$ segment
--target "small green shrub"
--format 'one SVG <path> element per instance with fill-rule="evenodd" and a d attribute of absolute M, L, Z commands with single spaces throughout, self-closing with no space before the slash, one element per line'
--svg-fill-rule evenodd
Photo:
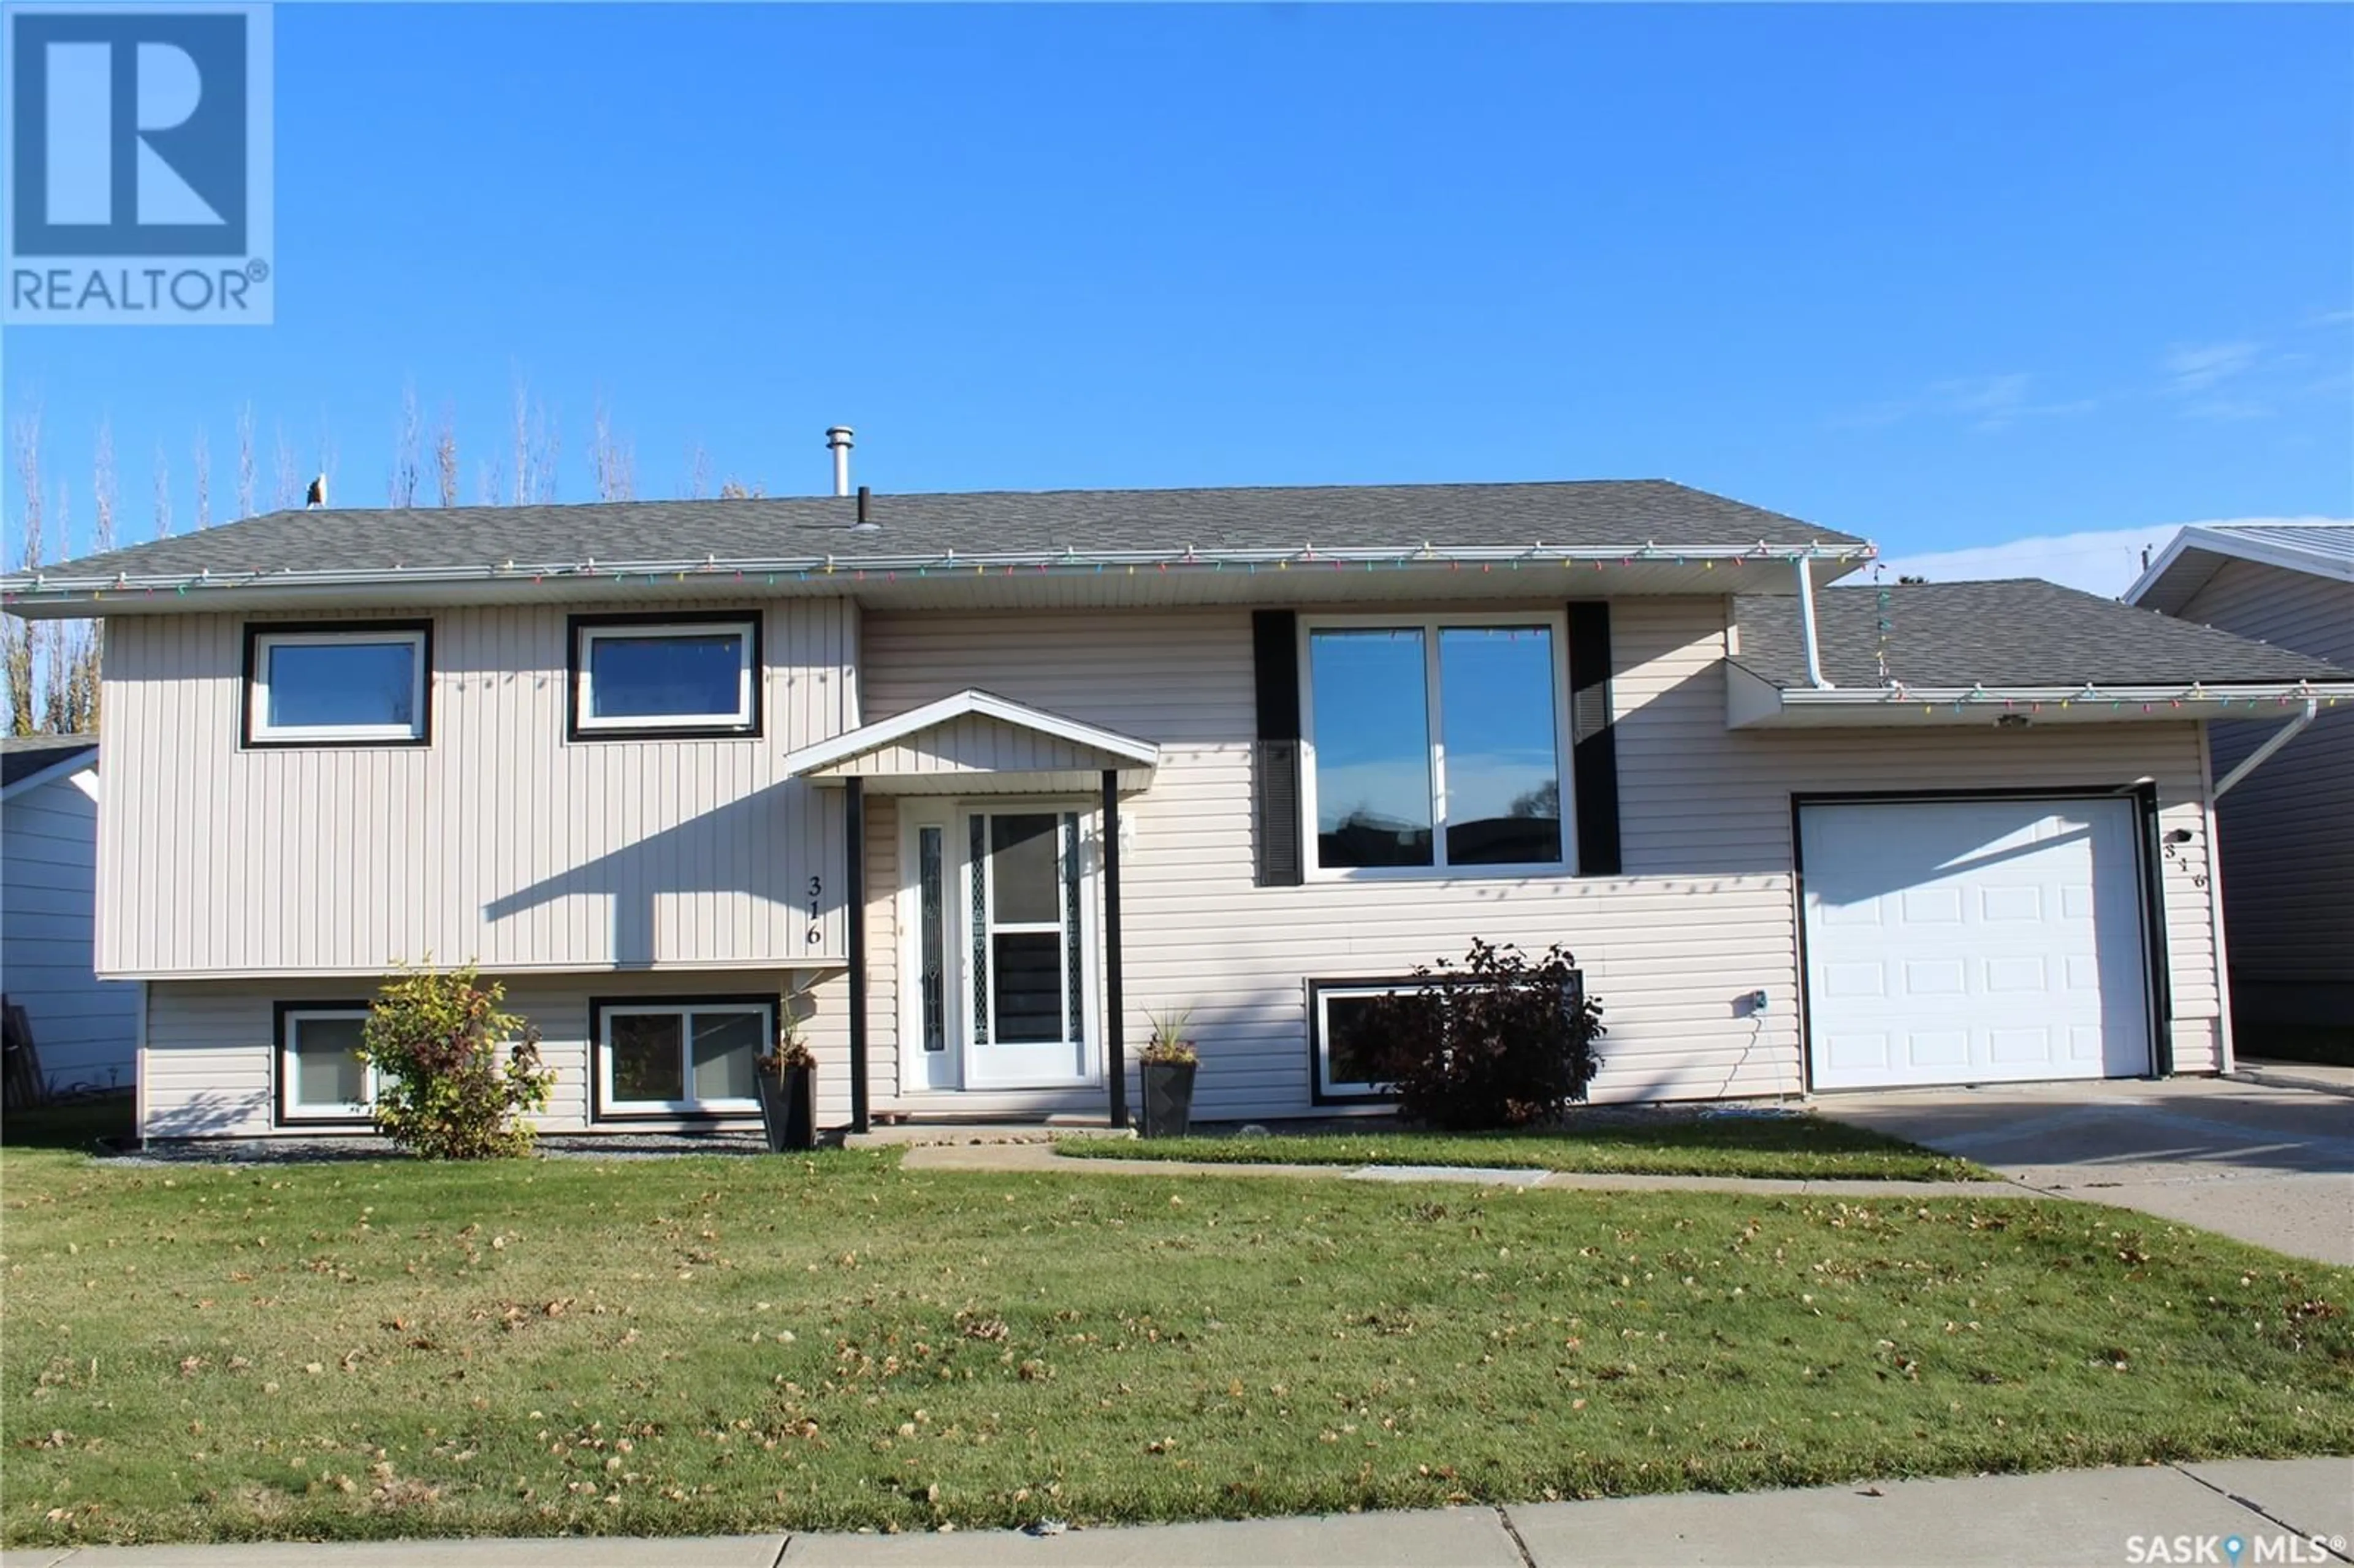
<path fill-rule="evenodd" d="M 1556 944 L 1533 962 L 1513 945 L 1494 946 L 1475 938 L 1464 961 L 1416 967 L 1417 990 L 1377 1000 L 1368 1012 L 1364 1028 L 1374 1040 L 1373 1066 L 1377 1080 L 1394 1086 L 1403 1116 L 1426 1125 L 1453 1130 L 1522 1128 L 1554 1120 L 1585 1094 L 1600 1063 L 1593 1043 L 1606 1033 L 1600 1000 L 1584 995 L 1572 956 Z"/>
<path fill-rule="evenodd" d="M 428 1160 L 470 1160 L 526 1154 L 532 1147 L 535 1128 L 524 1117 L 546 1106 L 556 1074 L 539 1066 L 538 1031 L 516 1015 L 502 1012 L 503 985 L 481 986 L 476 969 L 470 966 L 451 971 L 412 969 L 384 984 L 364 1030 L 361 1056 L 377 1071 L 373 1118 L 378 1130 L 401 1147 Z"/>

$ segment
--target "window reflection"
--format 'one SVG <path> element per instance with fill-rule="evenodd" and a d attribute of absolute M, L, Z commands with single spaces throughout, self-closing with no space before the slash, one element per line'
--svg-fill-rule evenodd
<path fill-rule="evenodd" d="M 1327 867 L 1426 866 L 1433 863 L 1431 761 L 1426 696 L 1424 634 L 1420 629 L 1315 629 L 1310 636 L 1319 864 Z"/>

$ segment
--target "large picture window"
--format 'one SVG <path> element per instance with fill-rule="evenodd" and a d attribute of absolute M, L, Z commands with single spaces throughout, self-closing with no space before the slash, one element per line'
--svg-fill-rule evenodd
<path fill-rule="evenodd" d="M 414 745 L 429 739 L 429 627 L 424 623 L 354 623 L 320 626 L 253 624 L 247 628 L 246 743 L 250 746 Z"/>
<path fill-rule="evenodd" d="M 654 735 L 749 736 L 759 733 L 759 627 L 756 615 L 574 618 L 572 731 L 575 738 Z"/>
<path fill-rule="evenodd" d="M 773 1049 L 775 1001 L 768 998 L 730 998 L 689 1001 L 613 1001 L 596 1003 L 599 1115 L 609 1116 L 740 1115 L 757 1113 L 756 1059 Z"/>
<path fill-rule="evenodd" d="M 278 1011 L 278 1111 L 281 1123 L 324 1122 L 347 1124 L 366 1122 L 373 1098 L 373 1074 L 357 1055 L 370 1009 L 364 1003 L 281 1004 Z"/>
<path fill-rule="evenodd" d="M 1559 868 L 1566 864 L 1564 821 L 1563 696 L 1560 617 L 1436 617 L 1409 620 L 1351 618 L 1309 622 L 1303 626 L 1308 802 L 1317 870 L 1361 874 L 1470 868 Z"/>

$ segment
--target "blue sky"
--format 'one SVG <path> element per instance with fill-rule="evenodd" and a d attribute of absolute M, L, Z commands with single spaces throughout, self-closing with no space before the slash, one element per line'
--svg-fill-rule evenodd
<path fill-rule="evenodd" d="M 77 546 L 86 543 L 92 435 L 111 419 L 127 538 L 152 531 L 154 451 L 164 445 L 178 526 L 192 522 L 191 443 L 206 432 L 223 514 L 239 405 L 254 407 L 266 494 L 281 429 L 306 475 L 327 451 L 338 503 L 382 503 L 403 385 L 457 417 L 467 500 L 506 446 L 518 375 L 563 433 L 563 496 L 588 499 L 587 428 L 600 392 L 634 450 L 641 493 L 681 493 L 696 442 L 714 471 L 788 493 L 824 488 L 826 424 L 858 427 L 857 476 L 885 490 L 1669 476 L 1872 536 L 1898 555 L 2230 516 L 2354 513 L 2354 11 L 2334 6 L 1670 7 L 382 7 L 283 5 L 277 10 L 278 323 L 270 329 L 10 329 L 0 381 L 11 415 L 39 400 L 51 483 L 70 483 Z"/>

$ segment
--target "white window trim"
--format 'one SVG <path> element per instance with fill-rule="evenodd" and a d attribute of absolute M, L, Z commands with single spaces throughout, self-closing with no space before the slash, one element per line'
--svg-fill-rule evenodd
<path fill-rule="evenodd" d="M 739 620 L 684 621 L 672 623 L 591 625 L 578 628 L 577 705 L 573 724 L 578 732 L 729 728 L 749 729 L 753 723 L 755 671 L 752 659 L 757 638 L 754 618 L 748 616 Z M 707 637 L 716 634 L 736 636 L 739 651 L 737 707 L 733 711 L 642 715 L 596 715 L 594 695 L 594 647 L 599 641 Z"/>
<path fill-rule="evenodd" d="M 252 662 L 249 740 L 265 742 L 414 741 L 425 737 L 427 721 L 427 634 L 421 630 L 347 631 L 255 632 Z M 395 644 L 408 645 L 412 657 L 411 721 L 406 724 L 311 726 L 273 724 L 270 720 L 270 656 L 278 647 Z"/>
<path fill-rule="evenodd" d="M 315 1121 L 351 1122 L 367 1117 L 373 1105 L 379 1075 L 373 1063 L 365 1067 L 367 1098 L 360 1102 L 307 1103 L 298 1099 L 300 1080 L 293 1044 L 300 1024 L 305 1020 L 367 1020 L 371 1010 L 337 1007 L 286 1008 L 282 1014 L 281 1034 L 276 1045 L 281 1090 L 279 1109 L 282 1124 Z"/>
<path fill-rule="evenodd" d="M 762 1040 L 772 1051 L 776 1035 L 775 1005 L 768 1002 L 709 1002 L 652 1001 L 608 1004 L 600 1008 L 596 1048 L 601 1115 L 662 1115 L 758 1114 L 759 1103 L 756 1097 L 687 1098 L 669 1101 L 625 1100 L 617 1097 L 613 1075 L 612 1021 L 619 1016 L 674 1016 L 681 1020 L 682 1084 L 691 1088 L 693 1081 L 692 1044 L 696 1013 L 759 1013 L 763 1022 Z"/>
<path fill-rule="evenodd" d="M 1575 806 L 1571 771 L 1566 611 L 1498 611 L 1481 613 L 1302 615 L 1299 618 L 1297 655 L 1300 711 L 1302 853 L 1309 881 L 1469 880 L 1576 874 Z M 1311 651 L 1311 633 L 1326 629 L 1415 629 L 1424 632 L 1425 693 L 1430 745 L 1434 864 L 1426 866 L 1325 867 L 1320 863 Z M 1437 632 L 1447 629 L 1550 629 L 1556 768 L 1560 789 L 1562 856 L 1558 861 L 1455 866 L 1446 863 L 1446 770 Z"/>
<path fill-rule="evenodd" d="M 1388 1101 L 1394 1097 L 1392 1086 L 1356 1080 L 1335 1080 L 1331 1075 L 1331 1037 L 1330 1006 L 1331 1001 L 1416 995 L 1424 989 L 1420 982 L 1354 984 L 1318 980 L 1310 991 L 1318 1013 L 1314 1020 L 1316 1097 L 1320 1101 Z"/>

